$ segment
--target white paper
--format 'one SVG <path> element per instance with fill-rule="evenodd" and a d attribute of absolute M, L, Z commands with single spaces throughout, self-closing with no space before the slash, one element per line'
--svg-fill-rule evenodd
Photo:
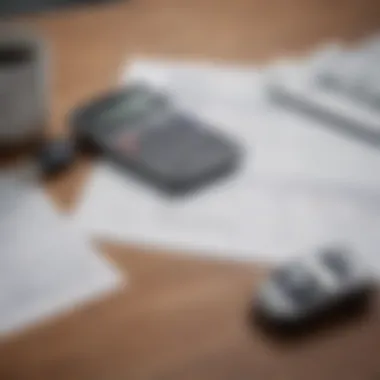
<path fill-rule="evenodd" d="M 56 213 L 39 187 L 25 175 L 24 171 L 5 170 L 0 172 L 0 334 L 1 338 L 53 316 L 104 294 L 122 285 L 121 275 L 104 259 L 93 250 L 75 227 L 65 218 Z"/>
<path fill-rule="evenodd" d="M 145 80 L 174 94 L 177 101 L 187 109 L 211 121 L 217 126 L 241 141 L 248 154 L 253 157 L 247 159 L 254 167 L 255 173 L 261 175 L 324 182 L 368 189 L 375 191 L 380 190 L 380 160 L 380 150 L 330 130 L 312 118 L 276 107 L 269 102 L 266 96 L 265 87 L 267 79 L 266 73 L 271 72 L 271 68 L 264 69 L 223 67 L 203 64 L 199 67 L 195 64 L 179 64 L 160 62 L 143 62 L 134 63 L 125 74 L 124 80 Z"/>
<path fill-rule="evenodd" d="M 267 102 L 264 89 L 266 79 L 264 70 L 223 68 L 203 65 L 199 68 L 195 65 L 141 62 L 135 64 L 125 76 L 125 80 L 145 80 L 176 95 L 178 104 L 215 124 L 241 142 L 246 152 L 242 167 L 234 176 L 187 199 L 171 200 L 161 196 L 147 186 L 138 184 L 133 178 L 104 163 L 98 164 L 85 190 L 76 215 L 76 221 L 87 233 L 104 238 L 149 245 L 203 256 L 227 259 L 247 259 L 265 261 L 279 261 L 293 255 L 308 252 L 326 244 L 343 244 L 358 250 L 378 266 L 377 248 L 380 239 L 376 236 L 380 226 L 380 152 L 330 132 L 313 121 L 298 115 L 277 110 Z"/>
<path fill-rule="evenodd" d="M 89 234 L 107 239 L 153 246 L 160 249 L 167 248 L 202 256 L 236 260 L 247 259 L 269 262 L 282 260 L 298 253 L 308 252 L 320 246 L 334 244 L 353 246 L 363 251 L 365 255 L 376 255 L 379 239 L 377 235 L 380 225 L 380 206 L 376 199 L 362 197 L 349 191 L 345 193 L 338 189 L 311 186 L 306 183 L 297 183 L 277 181 L 266 178 L 255 179 L 241 174 L 191 197 L 177 200 L 163 197 L 143 185 L 131 182 L 130 178 L 122 175 L 117 169 L 102 163 L 95 170 L 77 214 L 76 222 Z"/>

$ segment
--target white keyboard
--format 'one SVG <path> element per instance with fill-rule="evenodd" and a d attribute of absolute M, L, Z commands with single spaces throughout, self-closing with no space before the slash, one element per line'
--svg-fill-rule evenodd
<path fill-rule="evenodd" d="M 291 62 L 280 65 L 270 72 L 268 88 L 271 99 L 289 108 L 300 112 L 304 112 L 320 120 L 322 125 L 347 133 L 376 145 L 380 145 L 380 36 L 350 50 L 337 47 L 332 47 L 319 52 L 306 61 Z"/>

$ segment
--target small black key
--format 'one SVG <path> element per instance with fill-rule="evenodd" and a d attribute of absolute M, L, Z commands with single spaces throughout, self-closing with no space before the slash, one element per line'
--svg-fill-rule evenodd
<path fill-rule="evenodd" d="M 56 140 L 51 140 L 46 142 L 43 147 L 39 155 L 39 162 L 42 170 L 45 175 L 54 175 L 59 173 L 64 170 L 70 165 L 71 165 L 75 158 L 75 146 L 74 142 L 69 139 L 58 139 Z"/>

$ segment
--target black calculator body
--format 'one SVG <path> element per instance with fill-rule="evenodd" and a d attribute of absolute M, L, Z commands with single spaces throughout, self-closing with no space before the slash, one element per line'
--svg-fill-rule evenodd
<path fill-rule="evenodd" d="M 234 171 L 240 161 L 241 151 L 240 146 L 215 128 L 180 110 L 175 106 L 169 97 L 142 84 L 132 84 L 124 88 L 99 98 L 77 109 L 72 115 L 71 124 L 78 140 L 93 146 L 115 161 L 120 167 L 136 174 L 156 187 L 172 194 L 187 193 L 228 174 Z"/>

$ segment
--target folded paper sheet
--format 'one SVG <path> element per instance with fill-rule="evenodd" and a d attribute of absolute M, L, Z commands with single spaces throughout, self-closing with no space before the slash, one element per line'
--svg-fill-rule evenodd
<path fill-rule="evenodd" d="M 80 303 L 96 298 L 122 285 L 121 276 L 110 264 L 93 250 L 66 217 L 59 215 L 53 208 L 42 191 L 25 170 L 4 170 L 0 172 L 0 323 L 0 337 L 6 336 L 80 304 Z"/>
<path fill-rule="evenodd" d="M 169 248 L 202 256 L 230 259 L 247 259 L 269 261 L 285 259 L 294 254 L 305 252 L 325 244 L 344 244 L 359 250 L 377 263 L 376 251 L 380 238 L 375 235 L 380 226 L 380 176 L 373 174 L 380 172 L 380 152 L 330 132 L 316 123 L 301 116 L 277 109 L 266 100 L 264 87 L 266 71 L 246 68 L 227 68 L 204 65 L 177 64 L 168 62 L 136 62 L 125 74 L 125 80 L 144 80 L 173 94 L 179 105 L 203 118 L 207 119 L 240 141 L 245 151 L 244 161 L 240 170 L 232 177 L 186 199 L 172 200 L 166 199 L 109 164 L 99 163 L 86 187 L 75 218 L 78 224 L 88 233 L 108 239 L 151 245 L 163 249 Z"/>

